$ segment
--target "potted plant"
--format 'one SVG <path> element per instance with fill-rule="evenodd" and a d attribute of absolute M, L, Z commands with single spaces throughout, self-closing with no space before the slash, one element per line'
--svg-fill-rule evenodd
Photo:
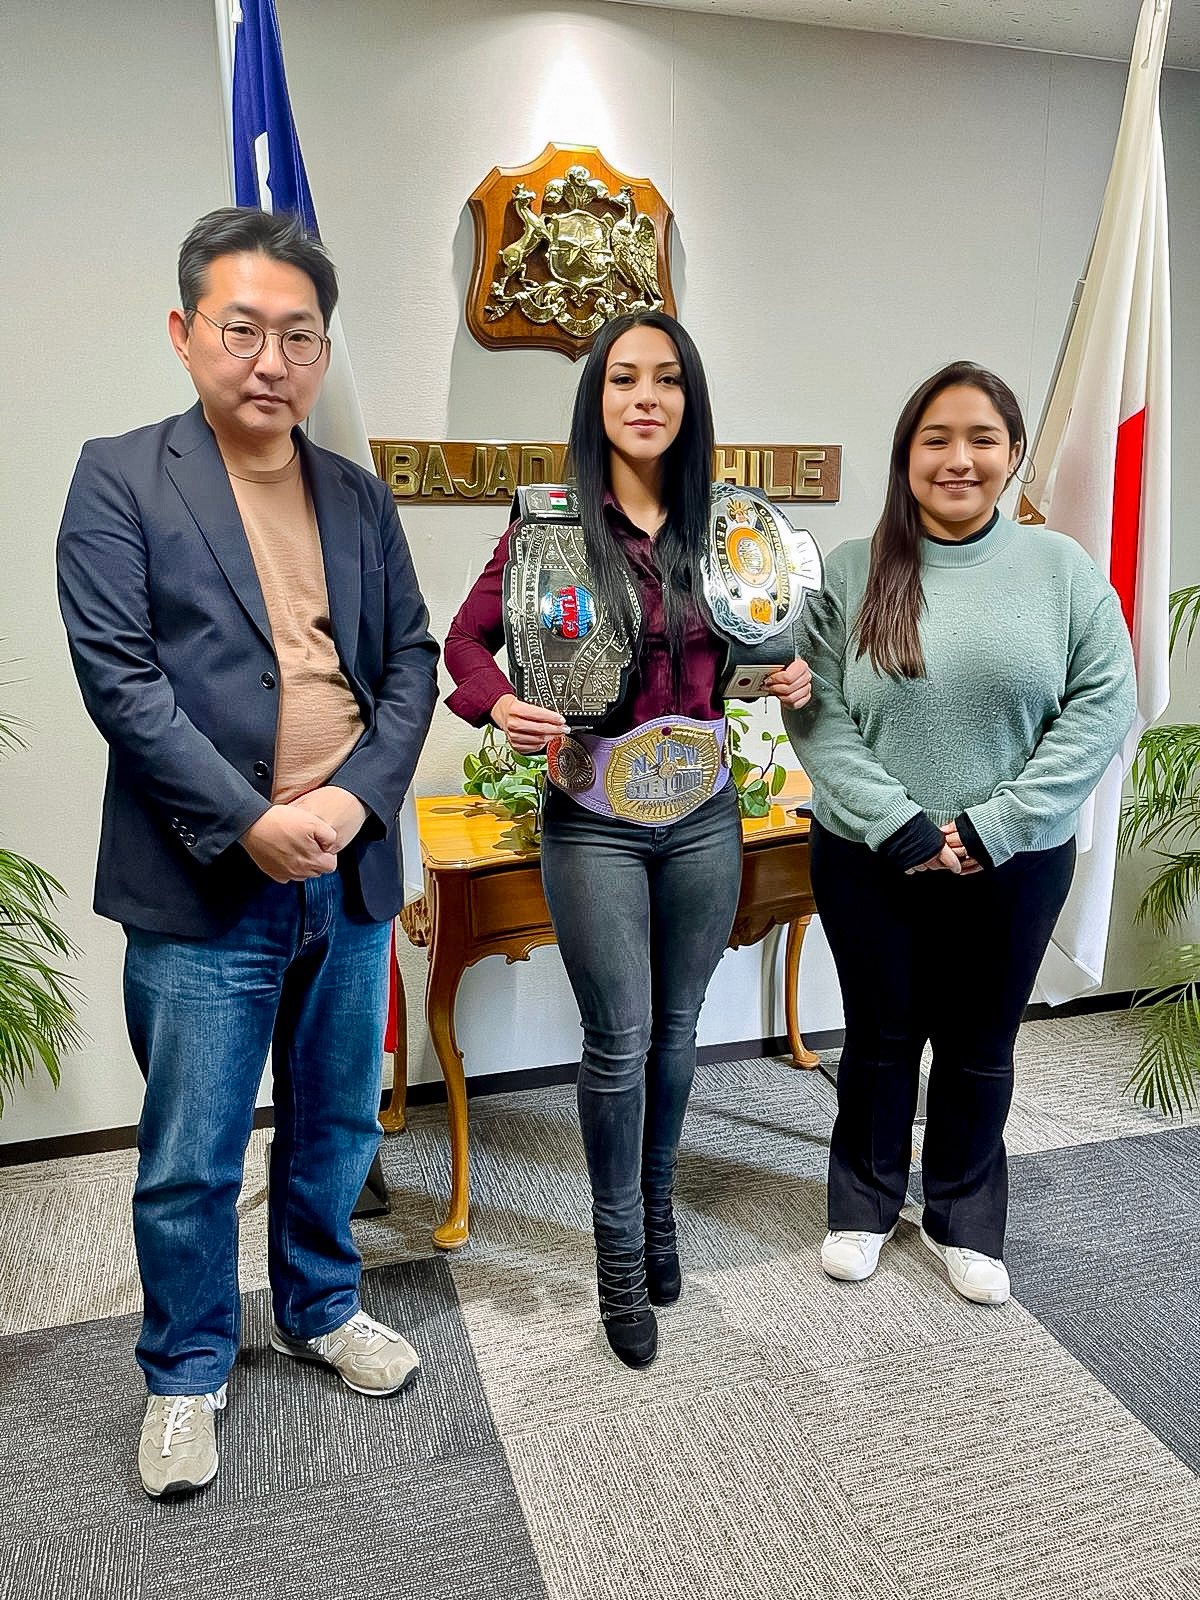
<path fill-rule="evenodd" d="M 5 1097 L 41 1063 L 55 1085 L 59 1083 L 61 1053 L 82 1041 L 75 1014 L 73 981 L 57 964 L 75 954 L 75 946 L 54 920 L 56 898 L 65 891 L 48 872 L 19 855 L 0 847 L 0 1116 L 5 1109 Z M 16 721 L 0 716 L 0 751 L 23 747 Z"/>
<path fill-rule="evenodd" d="M 773 798 L 778 795 L 786 782 L 787 771 L 776 759 L 781 747 L 788 747 L 787 733 L 773 734 L 767 731 L 761 732 L 761 740 L 769 745 L 765 762 L 757 764 L 741 753 L 743 740 L 750 734 L 750 713 L 742 706 L 728 705 L 726 711 L 732 777 L 738 792 L 742 817 L 760 817 L 768 814 Z"/>
<path fill-rule="evenodd" d="M 1200 902 L 1200 723 L 1159 724 L 1143 732 L 1130 776 L 1132 795 L 1121 818 L 1120 847 L 1125 853 L 1136 848 L 1154 849 L 1160 865 L 1141 898 L 1134 917 L 1164 936 L 1186 923 Z M 1163 955 L 1150 974 L 1152 986 L 1139 993 L 1134 1001 L 1142 1026 L 1142 1043 L 1138 1059 L 1127 1085 L 1145 1106 L 1175 1115 L 1196 1104 L 1200 1073 L 1200 944 L 1181 941 Z M 1173 593 L 1170 602 L 1170 647 L 1173 651 L 1182 634 L 1186 650 L 1200 624 L 1200 584 Z"/>
<path fill-rule="evenodd" d="M 516 819 L 537 817 L 546 769 L 545 754 L 522 755 L 515 751 L 495 726 L 490 723 L 485 726 L 483 738 L 477 751 L 465 757 L 463 792 L 486 800 L 499 815 Z"/>

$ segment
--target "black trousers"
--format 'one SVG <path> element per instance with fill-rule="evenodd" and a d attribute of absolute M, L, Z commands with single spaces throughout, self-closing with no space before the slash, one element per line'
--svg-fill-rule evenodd
<path fill-rule="evenodd" d="M 811 874 L 815 901 L 836 965 L 843 997 L 845 1036 L 838 1077 L 838 1112 L 832 1136 L 828 1192 L 829 1228 L 888 1232 L 905 1203 L 922 1052 L 927 1041 L 933 1046 L 922 1162 L 925 1230 L 938 1242 L 1002 1256 L 1009 1182 L 1003 1131 L 1013 1094 L 1013 1041 L 1074 871 L 1075 841 L 1048 850 L 1018 854 L 1000 867 L 962 878 L 942 871 L 906 875 L 866 846 L 845 840 L 812 823 Z"/>

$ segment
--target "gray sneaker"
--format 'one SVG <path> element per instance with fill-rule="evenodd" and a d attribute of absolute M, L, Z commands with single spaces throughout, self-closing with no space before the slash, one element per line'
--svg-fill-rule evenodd
<path fill-rule="evenodd" d="M 416 1376 L 420 1365 L 418 1355 L 397 1332 L 377 1322 L 360 1310 L 339 1327 L 326 1334 L 307 1341 L 293 1339 L 273 1323 L 270 1342 L 275 1350 L 297 1359 L 331 1366 L 350 1388 L 361 1394 L 385 1397 L 399 1392 Z"/>
<path fill-rule="evenodd" d="M 203 1395 L 149 1395 L 139 1443 L 138 1464 L 143 1488 L 152 1497 L 196 1491 L 211 1482 L 219 1469 L 215 1432 L 215 1413 L 226 1405 L 226 1385 L 217 1392 Z"/>

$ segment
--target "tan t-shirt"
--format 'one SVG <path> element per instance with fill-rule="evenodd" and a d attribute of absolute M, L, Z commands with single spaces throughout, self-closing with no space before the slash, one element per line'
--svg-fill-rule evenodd
<path fill-rule="evenodd" d="M 315 514 L 297 453 L 286 467 L 270 472 L 228 473 L 260 582 L 277 659 L 279 704 L 277 719 L 272 800 L 282 804 L 326 783 L 354 747 L 365 729 L 360 709 L 340 664 L 332 632 L 321 547 Z"/>

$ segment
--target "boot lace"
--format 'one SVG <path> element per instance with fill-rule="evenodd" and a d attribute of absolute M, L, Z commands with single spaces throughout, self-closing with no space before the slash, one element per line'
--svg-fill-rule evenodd
<path fill-rule="evenodd" d="M 602 1320 L 606 1322 L 619 1318 L 633 1318 L 647 1314 L 649 1307 L 644 1261 L 641 1252 L 617 1254 L 597 1253 L 597 1277 Z"/>
<path fill-rule="evenodd" d="M 655 1258 L 676 1255 L 678 1251 L 676 1227 L 670 1196 L 663 1198 L 644 1196 L 645 1244 L 646 1254 Z"/>

